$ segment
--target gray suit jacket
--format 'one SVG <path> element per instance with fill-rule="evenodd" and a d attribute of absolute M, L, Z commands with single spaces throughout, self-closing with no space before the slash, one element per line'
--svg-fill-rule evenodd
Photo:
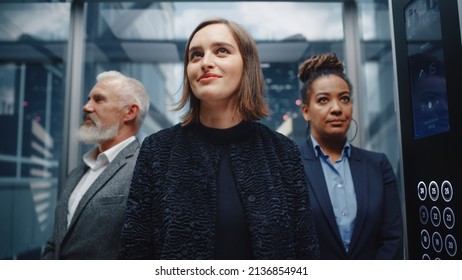
<path fill-rule="evenodd" d="M 132 175 L 139 149 L 140 143 L 136 140 L 123 149 L 99 176 L 84 195 L 77 207 L 69 227 L 67 225 L 68 200 L 75 187 L 88 168 L 85 163 L 71 171 L 62 190 L 56 209 L 54 231 L 43 252 L 42 259 L 117 259 L 123 218 Z"/>

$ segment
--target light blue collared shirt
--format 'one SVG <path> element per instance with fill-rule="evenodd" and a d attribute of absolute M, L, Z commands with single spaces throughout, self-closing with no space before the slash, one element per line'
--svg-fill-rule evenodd
<path fill-rule="evenodd" d="M 321 163 L 332 206 L 340 234 L 346 251 L 348 251 L 355 223 L 355 220 L 357 212 L 357 203 L 353 181 L 349 164 L 350 152 L 351 147 L 349 142 L 346 140 L 343 150 L 342 155 L 333 165 L 329 157 L 329 156 L 324 153 L 316 140 L 311 136 L 314 150 Z"/>

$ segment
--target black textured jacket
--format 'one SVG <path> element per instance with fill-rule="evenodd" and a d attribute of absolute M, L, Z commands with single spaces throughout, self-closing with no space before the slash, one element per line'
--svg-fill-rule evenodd
<path fill-rule="evenodd" d="M 219 153 L 214 146 L 199 138 L 191 131 L 190 126 L 183 127 L 178 124 L 147 137 L 142 144 L 132 180 L 120 245 L 119 258 L 124 259 L 213 259 L 216 211 L 217 171 L 219 160 Z M 235 178 L 238 192 L 243 206 L 252 241 L 254 259 L 319 259 L 318 241 L 311 214 L 307 185 L 298 147 L 293 141 L 257 122 L 252 122 L 253 133 L 250 138 L 241 143 L 230 145 L 231 168 Z"/>

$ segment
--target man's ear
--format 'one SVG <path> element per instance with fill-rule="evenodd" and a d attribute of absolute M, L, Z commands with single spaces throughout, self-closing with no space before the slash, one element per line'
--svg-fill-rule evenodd
<path fill-rule="evenodd" d="M 140 109 L 138 105 L 134 103 L 133 103 L 126 108 L 126 112 L 124 117 L 124 121 L 130 121 L 136 119 L 137 115 L 138 116 Z"/>

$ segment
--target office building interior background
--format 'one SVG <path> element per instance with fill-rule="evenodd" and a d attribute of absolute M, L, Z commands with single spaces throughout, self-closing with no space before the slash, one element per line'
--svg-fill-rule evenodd
<path fill-rule="evenodd" d="M 179 122 L 181 113 L 170 111 L 181 96 L 182 60 L 186 40 L 193 28 L 203 19 L 215 16 L 223 17 L 239 22 L 251 33 L 257 43 L 266 83 L 266 91 L 272 114 L 261 122 L 300 143 L 306 138 L 306 124 L 300 112 L 300 83 L 297 78 L 298 67 L 308 56 L 333 51 L 343 60 L 354 88 L 354 117 L 358 126 L 353 125 L 350 135 L 354 145 L 387 154 L 400 181 L 400 142 L 398 128 L 389 7 L 388 0 L 300 1 L 135 1 L 85 0 L 13 1 L 3 0 L 0 4 L 0 122 L 3 135 L 0 140 L 0 259 L 37 259 L 52 230 L 60 183 L 71 169 L 80 163 L 82 154 L 90 148 L 77 142 L 75 134 L 82 120 L 81 109 L 98 73 L 108 70 L 118 70 L 143 82 L 150 96 L 150 111 L 138 137 L 141 141 L 150 134 Z"/>

